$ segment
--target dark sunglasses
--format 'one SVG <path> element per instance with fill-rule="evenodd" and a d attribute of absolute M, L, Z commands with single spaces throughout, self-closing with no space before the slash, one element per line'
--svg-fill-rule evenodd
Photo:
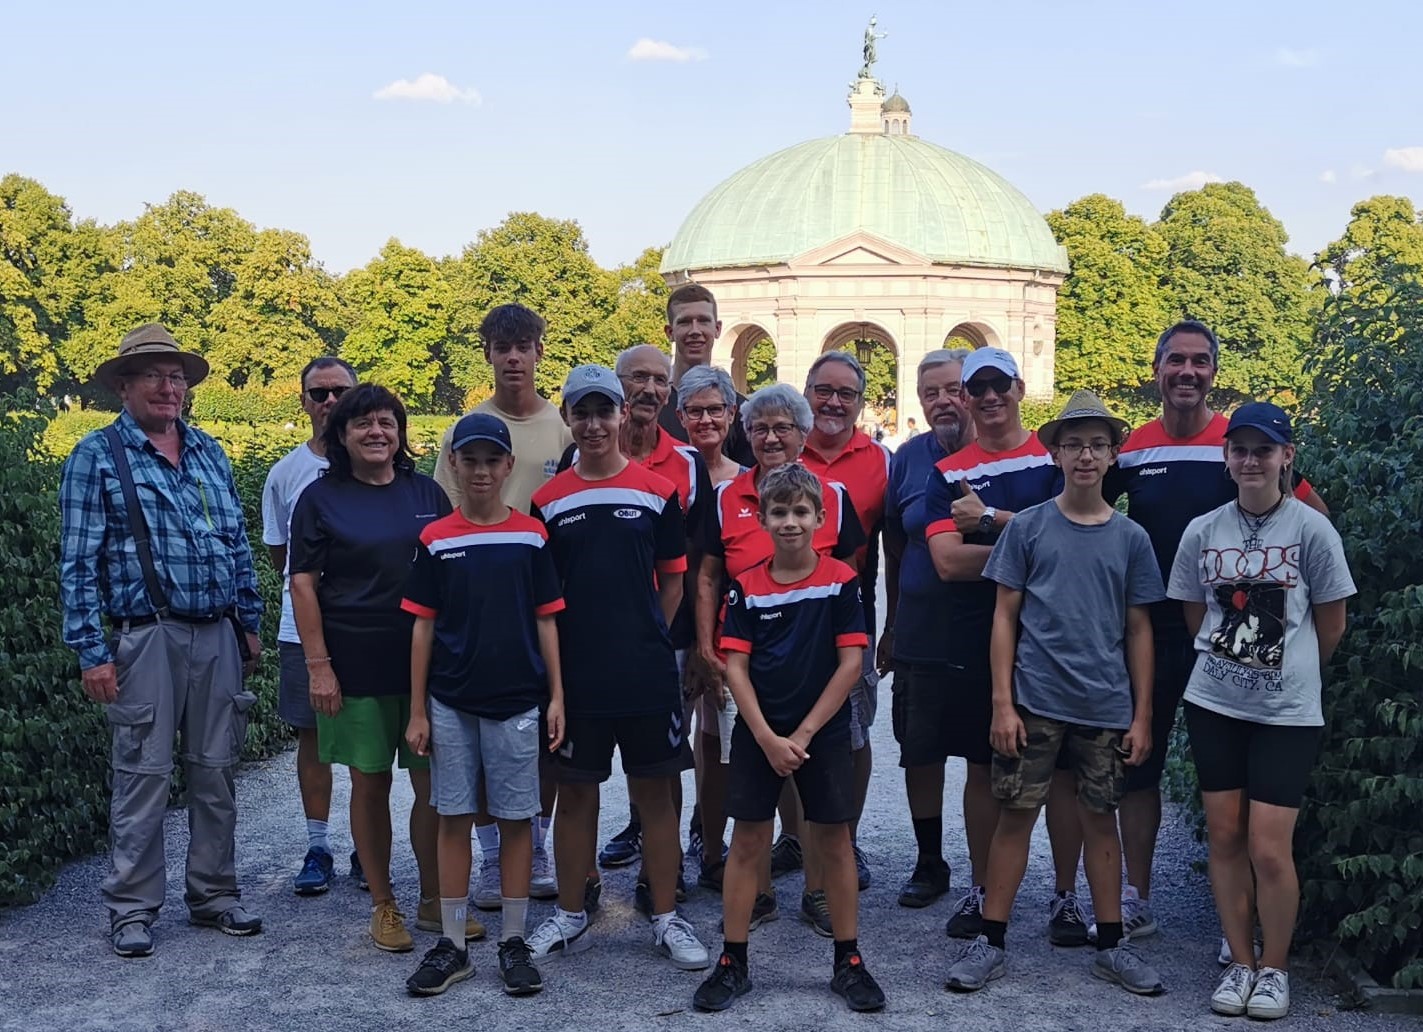
<path fill-rule="evenodd" d="M 325 402 L 329 397 L 333 396 L 339 400 L 343 394 L 352 388 L 345 386 L 339 386 L 337 387 L 313 387 L 307 389 L 307 393 L 314 402 L 319 404 Z"/>
<path fill-rule="evenodd" d="M 1001 375 L 991 378 L 975 378 L 962 386 L 972 398 L 980 398 L 985 395 L 990 388 L 998 395 L 1004 395 L 1012 389 L 1015 379 L 1006 375 Z"/>

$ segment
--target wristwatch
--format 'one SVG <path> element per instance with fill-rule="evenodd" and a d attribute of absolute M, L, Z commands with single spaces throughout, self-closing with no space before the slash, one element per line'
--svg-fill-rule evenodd
<path fill-rule="evenodd" d="M 978 524 L 980 532 L 988 533 L 993 531 L 996 523 L 997 511 L 995 507 L 986 507 L 979 519 Z"/>

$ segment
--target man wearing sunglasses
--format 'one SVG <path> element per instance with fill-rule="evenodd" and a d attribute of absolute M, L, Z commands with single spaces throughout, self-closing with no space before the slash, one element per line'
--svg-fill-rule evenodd
<path fill-rule="evenodd" d="M 282 608 L 278 636 L 280 666 L 278 715 L 298 732 L 297 777 L 306 822 L 308 849 L 293 885 L 297 895 L 318 895 L 328 890 L 334 876 L 334 858 L 329 839 L 328 825 L 332 788 L 331 765 L 318 760 L 316 718 L 310 704 L 307 668 L 292 610 L 287 563 L 290 518 L 302 491 L 328 468 L 323 437 L 328 417 L 340 397 L 358 382 L 351 365 L 332 355 L 313 359 L 301 372 L 301 403 L 313 429 L 311 437 L 274 464 L 267 477 L 262 494 L 263 542 L 267 545 L 273 566 L 283 572 Z M 361 873 L 355 851 L 351 853 L 352 876 L 359 880 Z"/>
<path fill-rule="evenodd" d="M 953 657 L 944 690 L 950 702 L 951 726 L 945 727 L 947 753 L 967 760 L 967 780 L 964 796 L 965 828 L 972 871 L 971 890 L 959 902 L 945 929 L 950 936 L 973 939 L 982 932 L 982 907 L 989 846 L 998 822 L 999 808 L 990 783 L 992 702 L 989 648 L 996 597 L 996 585 L 983 579 L 983 570 L 996 539 L 1015 513 L 1048 500 L 1059 492 L 1062 474 L 1035 433 L 1024 428 L 1019 409 L 1026 390 L 1015 358 L 1003 349 L 984 347 L 971 352 L 962 364 L 962 381 L 966 407 L 974 423 L 975 441 L 939 462 L 925 489 L 926 539 L 935 570 L 947 586 L 946 611 L 952 615 Z M 1076 813 L 1071 771 L 1059 771 L 1048 801 L 1047 818 L 1058 885 L 1050 911 L 1049 937 L 1055 945 L 1086 946 L 1089 917 L 1075 895 L 1077 860 L 1081 850 L 1081 832 Z"/>

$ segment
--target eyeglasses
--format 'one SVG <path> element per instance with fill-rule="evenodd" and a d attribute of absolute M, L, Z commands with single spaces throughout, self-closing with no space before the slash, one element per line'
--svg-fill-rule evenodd
<path fill-rule="evenodd" d="M 1014 378 L 1004 375 L 990 378 L 975 378 L 964 386 L 970 396 L 974 398 L 982 398 L 990 388 L 998 395 L 1005 395 L 1013 388 Z"/>
<path fill-rule="evenodd" d="M 838 389 L 826 384 L 818 384 L 811 388 L 812 392 L 817 400 L 828 401 L 832 396 L 837 397 L 842 404 L 850 405 L 856 402 L 861 396 L 861 392 L 855 389 L 846 387 Z"/>
<path fill-rule="evenodd" d="M 1058 450 L 1068 456 L 1074 457 L 1079 455 L 1084 451 L 1090 451 L 1093 457 L 1099 459 L 1107 457 L 1112 446 L 1108 441 L 1097 440 L 1086 442 L 1074 439 L 1057 444 Z"/>
<path fill-rule="evenodd" d="M 750 436 L 755 439 L 763 439 L 769 436 L 774 436 L 779 439 L 787 437 L 801 432 L 799 427 L 790 423 L 779 423 L 771 425 L 759 424 L 752 426 Z"/>
<path fill-rule="evenodd" d="M 625 375 L 627 379 L 637 386 L 644 386 L 650 382 L 659 387 L 667 387 L 670 383 L 669 379 L 666 375 L 649 373 L 640 371 Z"/>
<path fill-rule="evenodd" d="M 717 419 L 724 417 L 729 407 L 725 404 L 714 404 L 705 406 L 689 406 L 683 409 L 683 413 L 690 421 L 697 422 L 706 417 Z"/>
<path fill-rule="evenodd" d="M 187 389 L 188 383 L 186 375 L 180 371 L 166 374 L 151 370 L 136 374 L 131 378 L 140 382 L 150 389 L 159 387 L 165 382 L 177 390 Z"/>
<path fill-rule="evenodd" d="M 935 387 L 923 388 L 920 393 L 923 401 L 927 403 L 932 404 L 938 400 L 940 396 L 957 399 L 962 397 L 963 391 L 961 384 L 950 384 L 943 387 Z"/>
<path fill-rule="evenodd" d="M 307 389 L 307 393 L 316 404 L 324 403 L 330 396 L 339 399 L 346 392 L 352 388 L 348 386 L 338 386 L 336 387 L 313 387 Z"/>

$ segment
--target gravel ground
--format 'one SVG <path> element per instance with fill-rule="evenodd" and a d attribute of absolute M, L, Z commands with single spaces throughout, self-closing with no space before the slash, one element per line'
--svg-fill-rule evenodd
<path fill-rule="evenodd" d="M 721 1027 L 940 1029 L 947 1021 L 968 1031 L 1020 1025 L 1036 1029 L 1196 1029 L 1230 1024 L 1208 1012 L 1208 996 L 1215 983 L 1218 934 L 1205 878 L 1190 868 L 1203 854 L 1182 815 L 1170 809 L 1162 832 L 1155 906 L 1163 929 L 1142 945 L 1168 981 L 1167 995 L 1142 1000 L 1088 976 L 1089 952 L 1053 949 L 1044 938 L 1052 870 L 1041 824 L 1010 932 L 1010 975 L 977 995 L 945 993 L 941 977 L 960 945 L 942 936 L 950 901 L 917 912 L 896 906 L 897 889 L 911 866 L 914 848 L 888 717 L 889 683 L 873 735 L 877 769 L 860 837 L 873 867 L 874 884 L 861 900 L 861 942 L 868 964 L 887 992 L 890 1007 L 880 1016 L 854 1016 L 827 990 L 832 946 L 795 918 L 800 888 L 798 873 L 777 881 L 783 916 L 751 936 L 753 992 L 720 1018 L 694 1014 L 689 999 L 701 975 L 675 971 L 652 950 L 649 930 L 632 908 L 630 870 L 607 871 L 595 949 L 566 961 L 546 963 L 544 994 L 521 1001 L 499 992 L 493 940 L 471 946 L 478 975 L 435 999 L 410 999 L 402 988 L 419 955 L 387 955 L 372 948 L 365 934 L 370 898 L 346 878 L 321 898 L 297 898 L 289 886 L 305 847 L 292 752 L 246 768 L 239 780 L 238 868 L 246 904 L 265 916 L 264 934 L 243 940 L 185 924 L 180 865 L 171 859 L 167 906 L 155 927 L 157 954 L 145 960 L 120 960 L 108 948 L 98 889 L 106 865 L 102 857 L 71 864 L 39 903 L 0 914 L 0 1027 L 11 1029 L 423 1029 L 435 1022 L 494 1016 L 500 1030 L 587 1027 L 640 1030 Z M 1304 970 L 1296 969 L 1289 1029 L 1417 1029 L 1417 1020 L 1338 1011 L 1326 987 Z M 946 839 L 956 890 L 962 887 L 968 859 L 957 828 L 963 764 L 953 762 L 947 792 Z M 718 946 L 719 896 L 695 888 L 684 911 L 713 952 Z M 397 831 L 396 883 L 405 911 L 413 917 L 417 884 L 413 857 Z M 627 815 L 626 792 L 616 779 L 605 789 L 602 838 L 621 828 Z M 338 776 L 332 835 L 339 857 L 349 850 L 344 779 Z M 174 811 L 165 822 L 169 858 L 183 857 L 188 833 L 182 812 Z M 397 807 L 408 807 L 410 788 L 397 777 Z M 417 951 L 432 946 L 435 936 L 416 932 Z M 535 904 L 530 922 L 543 919 L 552 904 Z"/>

